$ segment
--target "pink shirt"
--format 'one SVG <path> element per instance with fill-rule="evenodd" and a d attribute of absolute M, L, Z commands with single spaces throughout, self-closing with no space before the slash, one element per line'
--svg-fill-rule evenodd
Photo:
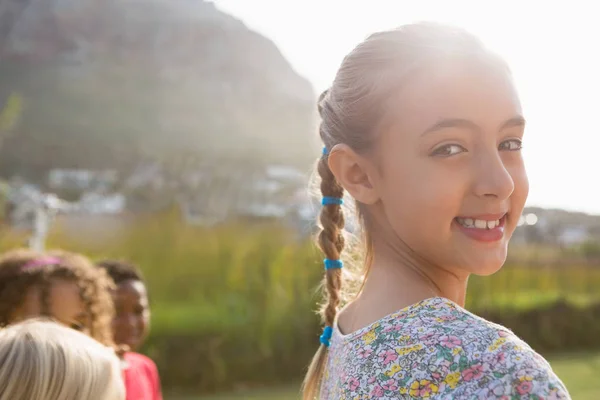
<path fill-rule="evenodd" d="M 141 354 L 132 352 L 127 352 L 124 356 L 127 365 L 124 371 L 124 381 L 126 389 L 126 400 L 162 400 L 160 381 L 157 368 L 154 362 L 149 358 Z"/>

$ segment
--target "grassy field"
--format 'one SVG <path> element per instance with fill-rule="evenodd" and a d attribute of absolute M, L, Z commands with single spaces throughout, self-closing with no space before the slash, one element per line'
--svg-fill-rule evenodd
<path fill-rule="evenodd" d="M 275 223 L 251 224 L 240 222 L 208 229 L 184 224 L 177 210 L 159 214 L 139 216 L 131 219 L 118 230 L 108 220 L 106 225 L 57 221 L 48 242 L 48 248 L 58 247 L 84 253 L 92 258 L 124 258 L 139 264 L 143 270 L 152 299 L 152 334 L 148 342 L 148 352 L 158 365 L 165 386 L 191 393 L 213 393 L 237 388 L 236 383 L 241 382 L 250 387 L 261 384 L 271 388 L 294 379 L 310 359 L 306 349 L 315 345 L 319 324 L 314 312 L 317 303 L 316 288 L 323 275 L 322 256 L 308 240 L 301 240 L 284 226 Z M 501 271 L 490 277 L 471 277 L 466 308 L 478 313 L 503 311 L 521 313 L 534 309 L 540 310 L 561 298 L 582 307 L 599 299 L 600 264 L 566 253 L 563 259 L 535 248 L 532 254 L 517 254 Z M 596 342 L 600 328 L 593 317 L 570 321 L 565 317 L 581 315 L 574 312 L 564 316 L 549 314 L 551 318 L 536 319 L 540 324 L 557 320 L 562 322 L 540 332 L 526 319 L 516 317 L 504 324 L 527 335 L 529 343 L 537 340 L 536 348 L 569 349 L 557 341 L 568 337 L 573 348 L 586 348 L 572 344 Z M 600 397 L 600 389 L 590 389 L 585 382 L 569 381 L 583 374 L 569 375 L 571 370 L 586 369 L 589 363 L 574 360 L 572 369 L 564 359 L 556 360 L 557 368 L 581 398 Z M 298 387 L 266 392 L 240 393 L 235 397 L 219 397 L 215 399 L 297 399 Z M 21 245 L 26 236 L 0 226 L 0 252 Z M 595 329 L 577 329 L 592 324 Z M 553 329 L 564 329 L 559 336 Z"/>
<path fill-rule="evenodd" d="M 600 353 L 595 354 L 575 354 L 553 357 L 551 361 L 553 367 L 558 376 L 562 379 L 569 390 L 573 400 L 596 400 L 600 399 Z M 270 400 L 298 400 L 299 398 L 297 385 L 286 388 L 282 388 L 269 391 L 261 390 L 263 391 L 242 392 L 234 394 L 204 397 L 185 397 L 167 396 L 166 400 L 257 400 L 261 399 Z"/>

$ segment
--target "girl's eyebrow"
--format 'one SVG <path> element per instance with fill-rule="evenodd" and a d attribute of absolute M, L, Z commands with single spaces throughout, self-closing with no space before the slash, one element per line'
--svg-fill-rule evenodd
<path fill-rule="evenodd" d="M 446 118 L 440 120 L 430 127 L 423 132 L 420 136 L 424 136 L 430 134 L 446 128 L 464 128 L 476 131 L 480 130 L 480 128 L 477 124 L 472 121 L 466 119 L 458 118 Z"/>
<path fill-rule="evenodd" d="M 517 127 L 524 127 L 526 123 L 526 121 L 524 117 L 520 115 L 518 115 L 514 117 L 509 119 L 501 125 L 500 131 L 501 131 L 508 128 Z"/>
<path fill-rule="evenodd" d="M 422 136 L 447 128 L 463 128 L 471 130 L 476 131 L 480 130 L 480 127 L 474 122 L 470 120 L 461 118 L 446 118 L 439 121 L 424 131 L 421 135 Z M 514 127 L 519 127 L 524 126 L 526 121 L 523 116 L 517 115 L 505 121 L 500 127 L 499 131 L 509 128 Z"/>

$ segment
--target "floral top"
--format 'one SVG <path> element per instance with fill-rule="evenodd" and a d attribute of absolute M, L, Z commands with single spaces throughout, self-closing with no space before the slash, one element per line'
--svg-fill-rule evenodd
<path fill-rule="evenodd" d="M 401 310 L 349 335 L 343 335 L 335 324 L 319 399 L 324 400 L 405 399 L 420 398 L 452 400 L 467 399 L 537 400 L 570 399 L 567 389 L 554 373 L 547 361 L 506 328 L 492 323 L 474 315 L 447 299 L 436 297 L 418 303 Z"/>

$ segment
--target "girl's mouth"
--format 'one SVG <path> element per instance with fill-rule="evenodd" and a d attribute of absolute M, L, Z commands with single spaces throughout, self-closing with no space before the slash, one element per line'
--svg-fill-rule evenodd
<path fill-rule="evenodd" d="M 454 220 L 460 231 L 470 238 L 482 242 L 494 242 L 500 240 L 504 235 L 504 229 L 506 222 L 508 213 L 501 213 L 497 214 L 493 214 L 461 217 L 456 217 Z"/>
<path fill-rule="evenodd" d="M 483 217 L 475 218 L 477 217 L 456 217 L 455 220 L 462 226 L 466 228 L 482 229 L 486 229 L 490 230 L 504 225 L 506 218 L 506 213 L 496 219 L 492 216 L 487 218 Z"/>

